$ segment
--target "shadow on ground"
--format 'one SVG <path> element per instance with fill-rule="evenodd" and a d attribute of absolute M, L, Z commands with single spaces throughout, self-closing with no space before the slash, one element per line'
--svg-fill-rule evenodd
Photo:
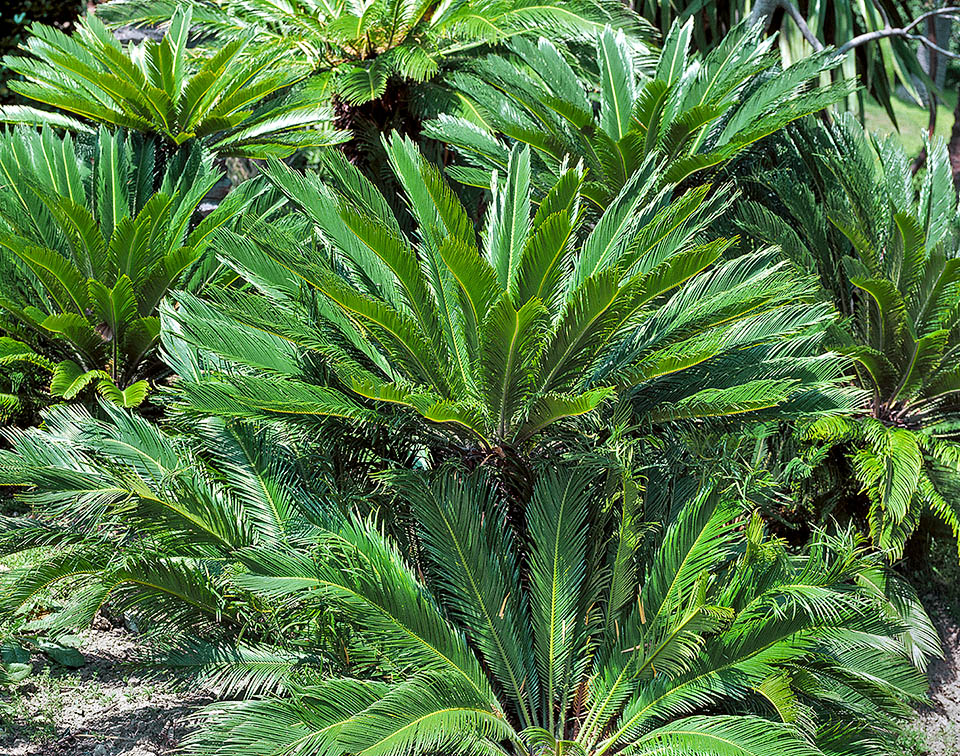
<path fill-rule="evenodd" d="M 132 673 L 128 663 L 133 657 L 135 637 L 122 628 L 100 627 L 84 633 L 81 649 L 88 663 L 77 671 L 43 665 L 36 659 L 37 673 L 7 696 L 0 711 L 0 756 L 169 756 L 181 742 L 188 731 L 189 716 L 207 699 L 175 689 L 168 681 L 144 678 Z M 960 756 L 960 622 L 954 612 L 937 609 L 937 599 L 928 594 L 926 604 L 931 609 L 943 641 L 945 660 L 935 662 L 930 669 L 932 707 L 919 713 L 916 721 L 904 729 L 899 742 L 903 756 Z"/>

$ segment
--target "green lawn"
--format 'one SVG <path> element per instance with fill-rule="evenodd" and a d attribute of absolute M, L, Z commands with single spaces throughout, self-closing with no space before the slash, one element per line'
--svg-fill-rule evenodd
<path fill-rule="evenodd" d="M 908 154 L 916 156 L 922 147 L 922 133 L 927 129 L 928 117 L 927 110 L 906 103 L 894 97 L 893 106 L 899 128 L 899 136 Z M 897 133 L 895 128 L 884 108 L 871 98 L 867 98 L 865 110 L 865 126 L 872 131 L 882 133 Z M 948 139 L 953 123 L 953 112 L 957 97 L 957 92 L 946 92 L 944 96 L 945 101 L 939 107 L 935 133 L 943 138 Z"/>

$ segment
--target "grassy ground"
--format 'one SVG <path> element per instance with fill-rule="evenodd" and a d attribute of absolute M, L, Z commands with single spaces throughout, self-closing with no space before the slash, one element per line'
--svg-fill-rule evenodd
<path fill-rule="evenodd" d="M 865 106 L 865 124 L 869 130 L 883 134 L 899 133 L 899 137 L 907 153 L 912 156 L 918 155 L 923 145 L 922 134 L 927 129 L 929 116 L 927 110 L 894 98 L 893 107 L 897 120 L 898 132 L 884 108 L 868 97 Z M 953 112 L 957 98 L 957 91 L 944 92 L 944 102 L 939 106 L 935 133 L 946 141 L 949 137 L 953 122 Z"/>

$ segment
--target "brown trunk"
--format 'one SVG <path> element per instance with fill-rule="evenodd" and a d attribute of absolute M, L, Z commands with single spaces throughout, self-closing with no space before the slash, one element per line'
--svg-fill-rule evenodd
<path fill-rule="evenodd" d="M 955 188 L 960 190 L 960 97 L 954 111 L 954 122 L 948 144 L 948 151 L 952 172 L 953 179 Z"/>
<path fill-rule="evenodd" d="M 927 90 L 927 105 L 929 112 L 927 135 L 929 140 L 933 139 L 935 133 L 938 105 L 938 98 L 935 90 Z M 931 78 L 935 77 L 939 64 L 939 57 L 935 51 L 924 48 L 926 55 L 925 59 L 932 72 Z M 927 149 L 925 145 L 911 166 L 913 176 L 922 168 L 926 161 L 927 155 Z M 937 35 L 936 19 L 930 18 L 927 25 L 927 38 L 935 44 L 939 41 Z"/>

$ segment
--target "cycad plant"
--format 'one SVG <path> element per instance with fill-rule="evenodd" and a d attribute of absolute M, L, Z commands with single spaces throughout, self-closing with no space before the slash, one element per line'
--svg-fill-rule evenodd
<path fill-rule="evenodd" d="M 356 106 L 382 97 L 391 78 L 422 83 L 475 48 L 495 45 L 523 34 L 549 29 L 554 38 L 585 42 L 593 39 L 606 22 L 622 27 L 638 42 L 644 35 L 635 17 L 620 3 L 609 0 L 577 0 L 570 2 L 531 0 L 470 0 L 452 3 L 429 0 L 374 0 L 364 3 L 342 0 L 294 0 L 280 4 L 264 0 L 218 0 L 197 5 L 193 21 L 208 42 L 219 45 L 252 36 L 259 50 L 280 54 L 321 74 L 329 83 L 328 91 Z M 101 10 L 105 18 L 116 23 L 164 23 L 176 14 L 180 5 L 177 0 L 158 0 L 148 3 L 114 0 Z"/>
<path fill-rule="evenodd" d="M 787 152 L 772 183 L 791 215 L 781 215 L 755 202 L 742 207 L 745 228 L 766 240 L 782 240 L 783 248 L 800 262 L 818 270 L 838 306 L 850 314 L 838 336 L 841 350 L 855 359 L 855 380 L 870 396 L 862 415 L 819 419 L 806 430 L 807 437 L 827 445 L 842 444 L 850 450 L 853 471 L 870 499 L 870 529 L 875 543 L 895 558 L 900 556 L 923 511 L 933 513 L 960 535 L 960 448 L 958 444 L 960 376 L 956 365 L 960 347 L 960 261 L 957 257 L 957 199 L 951 185 L 949 160 L 942 140 L 931 145 L 928 168 L 915 188 L 908 158 L 895 140 L 871 141 L 850 117 L 831 128 L 798 135 L 796 142 L 809 164 Z M 800 170 L 783 171 L 785 163 Z"/>
<path fill-rule="evenodd" d="M 85 17 L 71 36 L 36 23 L 23 47 L 26 55 L 4 57 L 4 65 L 24 78 L 9 85 L 21 96 L 54 108 L 53 112 L 20 105 L 0 107 L 0 121 L 61 127 L 80 132 L 92 132 L 98 124 L 143 133 L 157 139 L 165 155 L 197 139 L 218 155 L 250 157 L 287 156 L 300 147 L 336 144 L 349 136 L 329 127 L 330 112 L 310 83 L 298 84 L 310 73 L 310 68 L 273 50 L 250 55 L 253 34 L 243 34 L 209 52 L 189 48 L 193 4 L 178 8 L 163 39 L 124 47 L 93 13 Z"/>
<path fill-rule="evenodd" d="M 0 262 L 4 283 L 0 301 L 0 362 L 25 362 L 52 373 L 51 393 L 71 400 L 91 384 L 112 401 L 127 406 L 139 404 L 148 392 L 148 381 L 166 370 L 156 355 L 160 326 L 156 308 L 169 289 L 180 281 L 181 274 L 201 258 L 214 230 L 244 204 L 244 192 L 234 194 L 198 225 L 193 220 L 200 201 L 219 177 L 197 148 L 183 154 L 163 171 L 159 191 L 153 193 L 154 151 L 150 143 L 103 129 L 89 143 L 69 136 L 56 137 L 51 130 L 18 129 L 0 137 Z"/>
<path fill-rule="evenodd" d="M 545 38 L 536 44 L 520 39 L 510 45 L 510 54 L 486 56 L 468 69 L 452 73 L 446 80 L 460 100 L 459 115 L 443 115 L 427 124 L 425 134 L 453 146 L 468 165 L 450 173 L 468 185 L 487 186 L 492 170 L 503 172 L 512 143 L 530 144 L 536 159 L 535 177 L 539 189 L 546 191 L 569 163 L 583 162 L 588 172 L 584 195 L 604 209 L 648 159 L 664 161 L 663 179 L 675 183 L 724 165 L 759 140 L 792 121 L 836 103 L 850 91 L 846 83 L 810 86 L 838 64 L 838 58 L 828 51 L 804 59 L 782 70 L 770 39 L 764 40 L 758 27 L 738 26 L 715 48 L 701 56 L 691 53 L 692 20 L 672 26 L 651 77 L 640 72 L 640 59 L 619 31 L 607 28 L 598 42 L 596 78 L 578 76 L 558 48 Z"/>
<path fill-rule="evenodd" d="M 762 523 L 718 490 L 674 499 L 667 521 L 647 522 L 634 470 L 579 464 L 575 473 L 542 472 L 525 515 L 526 542 L 516 540 L 505 502 L 483 472 L 440 471 L 432 477 L 403 473 L 390 485 L 411 510 L 402 546 L 380 521 L 313 487 L 290 455 L 260 432 L 209 422 L 195 441 L 171 436 L 122 410 L 104 407 L 105 418 L 96 421 L 82 408 L 61 406 L 48 413 L 46 429 L 9 434 L 15 450 L 1 453 L 4 482 L 25 486 L 33 517 L 5 519 L 1 543 L 5 552 L 55 545 L 20 569 L 3 574 L 4 610 L 12 610 L 47 585 L 70 586 L 68 606 L 47 623 L 51 631 L 85 622 L 103 605 L 131 613 L 175 645 L 164 664 L 197 675 L 230 700 L 203 711 L 187 753 L 226 756 L 297 752 L 306 756 L 443 753 L 732 754 L 811 756 L 884 752 L 875 739 L 925 693 L 926 682 L 918 667 L 939 650 L 937 636 L 912 593 L 847 533 L 817 536 L 809 552 L 797 557 L 764 535 Z M 339 627 L 336 646 L 322 628 L 331 613 Z"/>
<path fill-rule="evenodd" d="M 535 210 L 531 201 L 530 153 L 518 147 L 510 155 L 503 187 L 496 186 L 480 234 L 450 187 L 409 141 L 396 136 L 385 145 L 416 226 L 415 234 L 404 233 L 383 196 L 341 157 L 331 156 L 327 166 L 336 183 L 298 174 L 275 162 L 265 176 L 287 196 L 296 210 L 270 225 L 259 223 L 216 234 L 220 258 L 254 289 L 211 294 L 207 300 L 185 295 L 163 310 L 168 354 L 183 354 L 185 346 L 199 350 L 206 372 L 180 368 L 182 398 L 194 412 L 256 419 L 331 416 L 381 423 L 397 406 L 426 421 L 425 428 L 468 454 L 509 458 L 531 445 L 546 426 L 589 412 L 616 395 L 633 406 L 636 419 L 646 424 L 679 420 L 728 418 L 746 413 L 831 411 L 846 401 L 830 382 L 839 369 L 837 359 L 817 348 L 831 311 L 809 300 L 809 283 L 768 251 L 723 261 L 731 240 L 709 238 L 708 225 L 730 200 L 730 193 L 699 187 L 670 202 L 651 163 L 633 177 L 594 225 L 583 220 L 583 171 L 569 166 Z"/>
<path fill-rule="evenodd" d="M 341 485 L 333 495 L 322 464 L 317 464 L 321 449 L 309 454 L 285 435 L 208 420 L 190 427 L 189 435 L 166 434 L 143 417 L 104 402 L 91 410 L 77 404 L 61 404 L 44 410 L 44 429 L 5 430 L 15 452 L 3 451 L 0 472 L 4 484 L 19 488 L 29 515 L 1 518 L 0 553 L 23 553 L 22 567 L 5 575 L 0 611 L 6 616 L 45 591 L 44 584 L 63 590 L 64 601 L 37 626 L 47 639 L 88 624 L 106 603 L 114 616 L 130 616 L 156 642 L 156 650 L 178 648 L 164 663 L 170 672 L 203 676 L 205 682 L 227 697 L 237 689 L 234 680 L 243 679 L 242 691 L 255 692 L 259 686 L 250 680 L 260 669 L 265 689 L 280 690 L 286 675 L 318 679 L 337 658 L 337 648 L 321 615 L 301 616 L 285 627 L 283 615 L 255 602 L 228 579 L 241 567 L 243 551 L 267 546 L 300 553 L 316 543 L 330 519 L 339 520 L 338 496 L 343 495 L 342 507 L 349 510 L 352 502 Z M 47 484 L 38 479 L 42 466 L 51 472 Z M 242 628 L 247 641 L 236 638 Z"/>

